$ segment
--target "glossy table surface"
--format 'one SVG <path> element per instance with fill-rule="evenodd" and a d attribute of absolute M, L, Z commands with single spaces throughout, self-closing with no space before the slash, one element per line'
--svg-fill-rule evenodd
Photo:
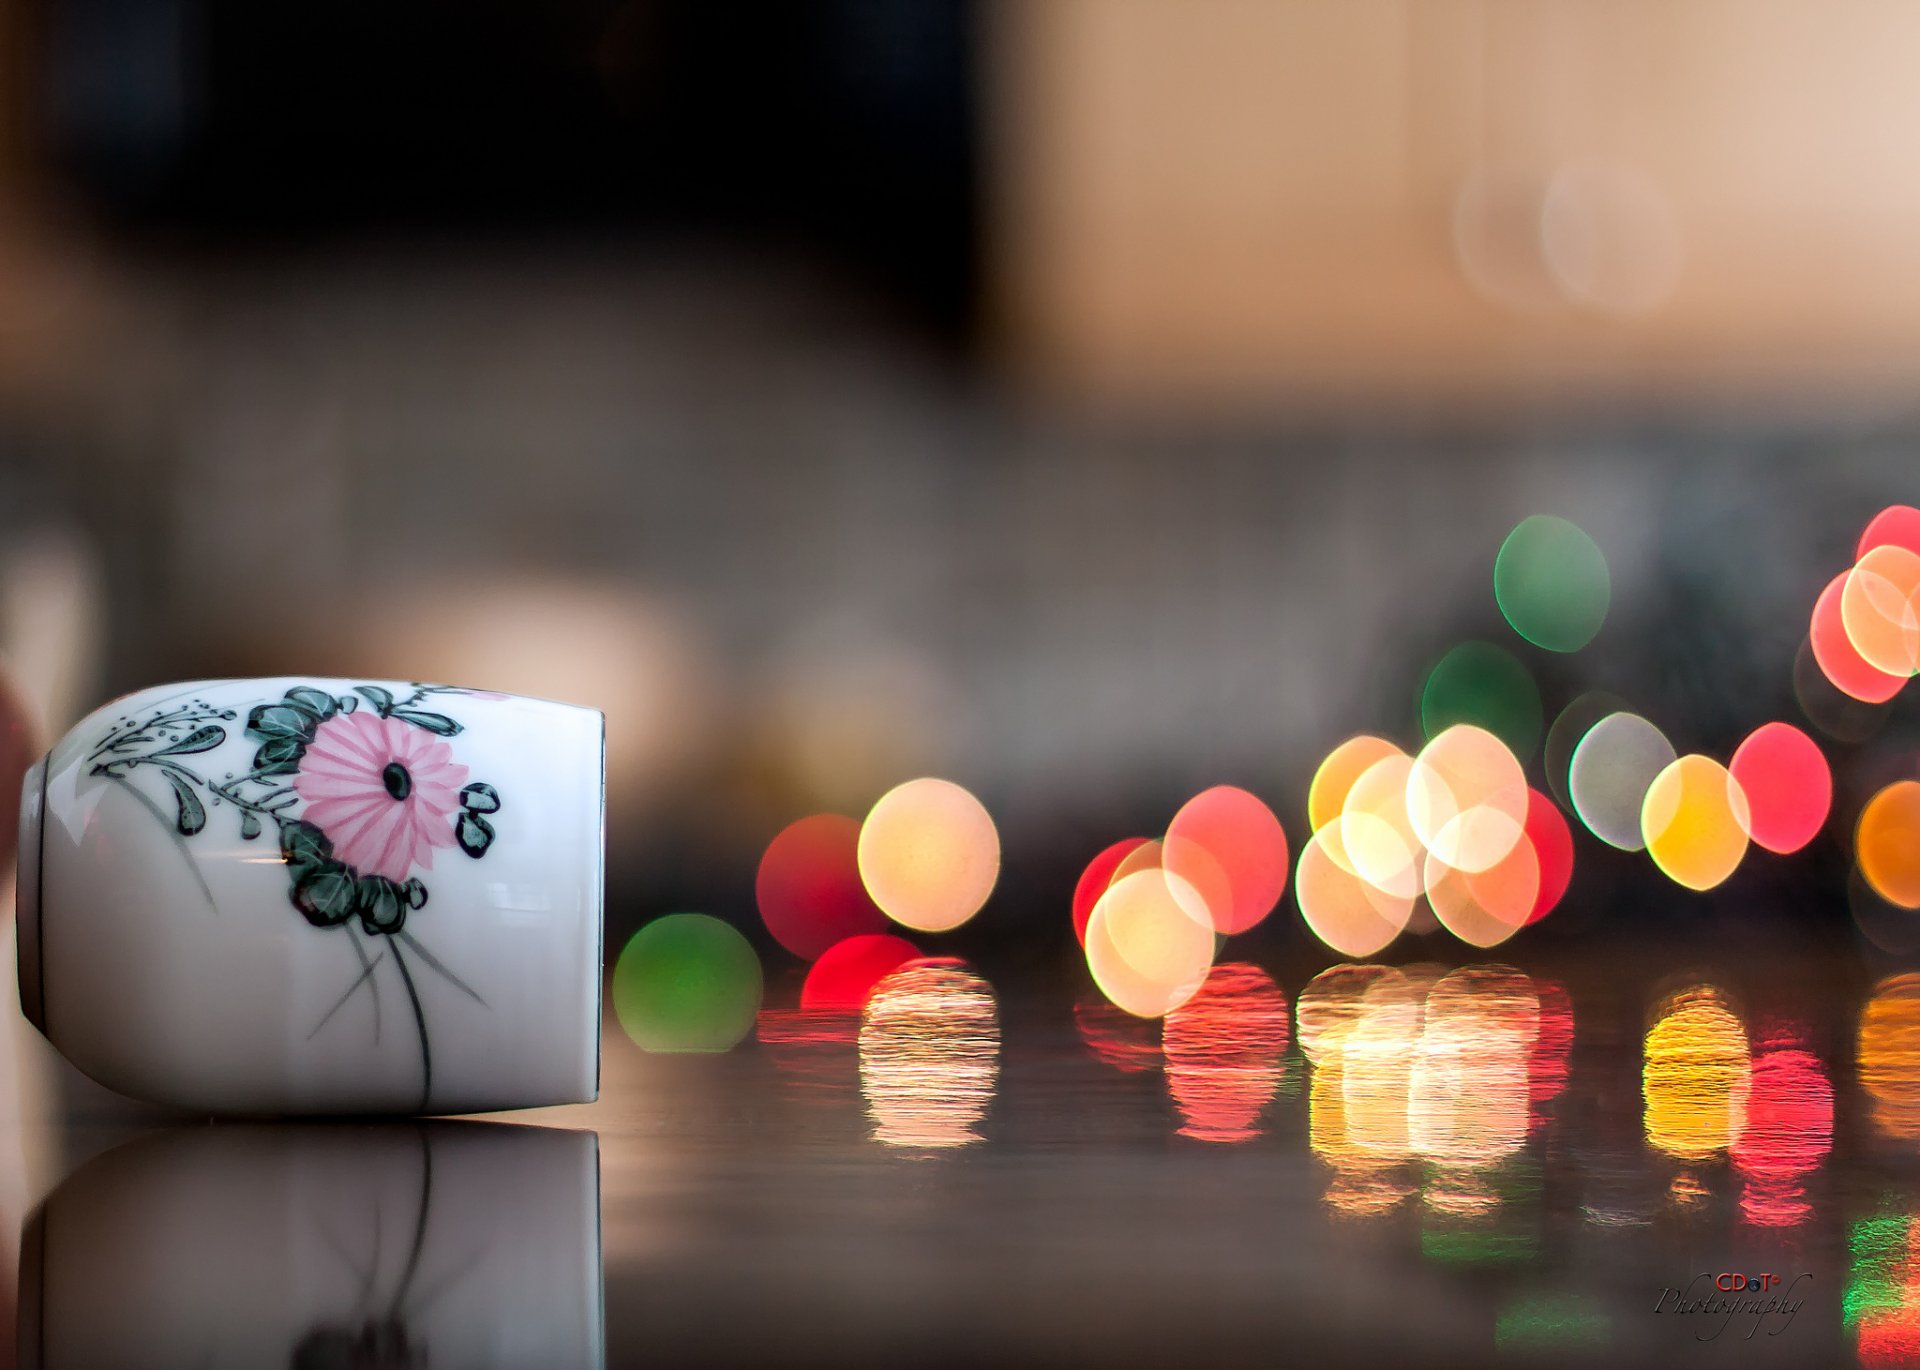
<path fill-rule="evenodd" d="M 602 1101 L 479 1123 L 201 1124 L 124 1113 L 88 1095 L 53 1118 L 46 1180 L 25 1185 L 18 1333 L 24 1365 L 875 1364 L 1899 1365 L 1920 1359 L 1920 979 L 1854 958 L 1710 957 L 1690 966 L 1614 953 L 1531 967 L 1457 961 L 1320 975 L 1233 964 L 1165 1027 L 1123 1019 L 1070 985 L 941 963 L 853 1018 L 798 1013 L 787 981 L 771 980 L 755 1036 L 727 1055 L 646 1056 L 609 1023 Z"/>

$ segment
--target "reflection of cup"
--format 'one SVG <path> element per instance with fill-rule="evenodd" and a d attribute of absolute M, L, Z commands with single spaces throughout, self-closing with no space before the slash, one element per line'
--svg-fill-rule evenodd
<path fill-rule="evenodd" d="M 210 1112 L 457 1112 L 587 1101 L 598 1092 L 604 721 L 596 710 L 413 683 L 275 679 L 202 682 L 155 688 L 105 706 L 75 727 L 25 780 L 19 889 L 20 989 L 25 1013 L 71 1061 L 103 1084 L 135 1096 Z"/>
<path fill-rule="evenodd" d="M 171 1130 L 147 1136 L 98 1157 L 66 1179 L 34 1215 L 23 1240 L 18 1363 L 27 1370 L 110 1367 L 249 1367 L 598 1366 L 604 1357 L 595 1134 L 461 1121 L 362 1125 L 238 1126 Z"/>

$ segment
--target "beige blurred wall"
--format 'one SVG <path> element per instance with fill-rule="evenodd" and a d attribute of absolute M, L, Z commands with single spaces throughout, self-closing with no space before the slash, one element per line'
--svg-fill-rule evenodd
<path fill-rule="evenodd" d="M 1920 375 L 1920 81 L 1920 8 L 1899 0 L 1192 0 L 1005 0 L 991 9 L 988 38 L 997 320 L 1017 374 L 1047 390 L 1096 396 L 1268 403 L 1276 398 L 1410 396 L 1504 401 L 1541 395 L 1904 395 Z"/>

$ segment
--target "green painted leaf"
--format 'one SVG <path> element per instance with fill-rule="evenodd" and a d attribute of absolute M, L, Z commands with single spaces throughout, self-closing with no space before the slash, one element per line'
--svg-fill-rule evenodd
<path fill-rule="evenodd" d="M 404 922 L 406 910 L 409 906 L 400 887 L 382 876 L 363 877 L 357 884 L 356 908 L 367 931 L 374 934 L 390 934 L 398 931 Z"/>
<path fill-rule="evenodd" d="M 394 709 L 389 716 L 408 722 L 443 737 L 451 737 L 463 731 L 463 726 L 444 714 L 408 709 Z"/>
<path fill-rule="evenodd" d="M 300 686 L 287 689 L 285 696 L 287 702 L 307 710 L 322 720 L 332 716 L 339 709 L 339 701 L 326 692 L 312 686 Z"/>
<path fill-rule="evenodd" d="M 257 814 L 249 811 L 242 814 L 240 829 L 242 839 L 250 841 L 258 838 L 262 830 L 261 820 Z"/>
<path fill-rule="evenodd" d="M 263 777 L 290 774 L 297 770 L 306 745 L 302 738 L 279 735 L 270 738 L 255 754 L 253 761 L 255 775 Z"/>
<path fill-rule="evenodd" d="M 168 746 L 150 755 L 157 756 L 182 755 L 203 752 L 216 748 L 226 740 L 225 729 L 217 725 L 209 725 L 198 729 Z"/>
<path fill-rule="evenodd" d="M 318 714 L 294 704 L 282 702 L 254 707 L 248 717 L 247 730 L 265 738 L 292 738 L 303 742 L 311 739 L 312 733 L 318 722 Z"/>
<path fill-rule="evenodd" d="M 456 825 L 456 838 L 462 850 L 470 857 L 477 859 L 483 856 L 496 836 L 493 829 L 486 820 L 471 812 L 463 811 Z"/>
<path fill-rule="evenodd" d="M 332 863 L 333 853 L 331 842 L 319 828 L 301 819 L 281 822 L 281 848 L 283 858 L 291 867 L 313 869 Z"/>
<path fill-rule="evenodd" d="M 464 787 L 460 793 L 460 803 L 462 807 L 476 814 L 487 814 L 497 812 L 500 807 L 500 802 L 497 792 L 491 785 L 475 782 Z"/>
<path fill-rule="evenodd" d="M 338 711 L 342 714 L 351 714 L 358 708 L 359 700 L 353 695 L 349 694 L 340 698 L 338 702 Z"/>
<path fill-rule="evenodd" d="M 389 715 L 393 707 L 393 697 L 390 691 L 377 686 L 367 685 L 355 686 L 356 691 L 368 701 L 382 718 Z"/>
<path fill-rule="evenodd" d="M 356 899 L 355 883 L 343 866 L 333 864 L 298 879 L 293 887 L 291 897 L 296 907 L 313 925 L 325 927 L 339 925 L 354 913 Z"/>
<path fill-rule="evenodd" d="M 428 896 L 427 890 L 422 881 L 416 876 L 408 880 L 403 888 L 409 907 L 417 910 L 426 904 Z"/>
<path fill-rule="evenodd" d="M 178 810 L 175 825 L 182 836 L 192 836 L 201 831 L 206 824 L 206 814 L 204 806 L 189 784 L 179 776 L 170 771 L 162 771 L 175 794 Z"/>

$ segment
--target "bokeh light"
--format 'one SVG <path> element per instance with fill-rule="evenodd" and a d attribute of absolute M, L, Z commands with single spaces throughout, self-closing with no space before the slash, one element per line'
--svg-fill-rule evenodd
<path fill-rule="evenodd" d="M 762 970 L 751 945 L 733 926 L 704 914 L 678 913 L 658 918 L 637 931 L 618 955 L 612 979 L 611 996 L 618 1021 L 629 1038 L 645 1051 L 668 1053 L 726 1052 L 752 1032 L 763 989 Z"/>
<path fill-rule="evenodd" d="M 1888 712 L 1887 704 L 1864 701 L 1837 687 L 1816 659 L 1810 638 L 1803 637 L 1795 656 L 1792 671 L 1793 693 L 1804 715 L 1822 735 L 1838 742 L 1856 744 L 1870 739 L 1885 724 Z M 1895 695 L 1904 683 L 1891 677 L 1879 677 L 1889 682 Z"/>
<path fill-rule="evenodd" d="M 810 968 L 800 992 L 802 1010 L 859 1013 L 867 1003 L 877 983 L 900 966 L 919 957 L 918 949 L 903 939 L 885 934 L 865 934 L 844 939 L 821 954 Z"/>
<path fill-rule="evenodd" d="M 862 884 L 857 858 L 860 825 L 852 819 L 838 814 L 818 814 L 798 820 L 781 831 L 766 848 L 756 876 L 756 901 L 765 925 L 780 946 L 809 962 L 844 938 L 884 932 L 889 924 Z"/>
<path fill-rule="evenodd" d="M 1861 873 L 1874 892 L 1902 908 L 1920 910 L 1920 781 L 1902 780 L 1886 786 L 1873 796 L 1862 811 L 1855 834 L 1855 858 Z"/>
<path fill-rule="evenodd" d="M 1569 770 L 1569 788 L 1575 813 L 1595 837 L 1621 850 L 1638 851 L 1644 847 L 1642 817 L 1646 796 L 1655 779 L 1677 758 L 1674 749 L 1657 727 L 1637 714 L 1622 712 L 1607 716 L 1591 728 L 1574 751 Z"/>
<path fill-rule="evenodd" d="M 1484 642 L 1463 642 L 1447 652 L 1431 670 L 1422 689 L 1420 707 L 1423 735 L 1429 739 L 1460 723 L 1474 724 L 1498 736 L 1522 761 L 1531 756 L 1539 741 L 1543 724 L 1543 712 L 1537 686 L 1521 661 L 1503 649 Z"/>
<path fill-rule="evenodd" d="M 1289 850 L 1283 827 L 1265 803 L 1244 789 L 1225 785 L 1211 787 L 1189 800 L 1174 816 L 1163 842 L 1161 863 L 1170 876 L 1183 880 L 1206 898 L 1205 911 L 1216 931 L 1224 935 L 1239 934 L 1257 925 L 1271 913 L 1286 890 L 1289 870 Z"/>
<path fill-rule="evenodd" d="M 1456 871 L 1430 854 L 1427 860 L 1427 897 L 1435 915 L 1443 926 L 1469 945 L 1485 949 L 1507 940 L 1529 921 L 1541 891 L 1541 872 L 1532 842 L 1521 841 L 1499 862 L 1485 872 Z"/>
<path fill-rule="evenodd" d="M 1829 814 L 1832 797 L 1832 775 L 1821 749 L 1805 733 L 1784 722 L 1770 722 L 1753 731 L 1737 748 L 1727 769 L 1744 797 L 1748 817 L 1747 834 L 1758 846 L 1785 855 L 1800 850 L 1819 832 Z"/>
<path fill-rule="evenodd" d="M 1354 782 L 1375 763 L 1389 756 L 1403 754 L 1402 749 L 1388 740 L 1376 736 L 1361 734 L 1346 740 L 1329 753 L 1317 769 L 1309 788 L 1308 809 L 1310 829 L 1317 830 L 1336 819 L 1341 813 Z"/>
<path fill-rule="evenodd" d="M 1001 843 L 991 817 L 972 793 L 949 781 L 924 777 L 899 785 L 877 801 L 861 828 L 857 850 L 860 875 L 875 904 L 895 922 L 918 931 L 943 932 L 967 922 L 985 903 L 998 879 Z"/>
<path fill-rule="evenodd" d="M 1302 917 L 1315 937 L 1337 953 L 1354 959 L 1378 954 L 1405 929 L 1413 909 L 1413 897 L 1383 892 L 1354 871 L 1352 859 L 1345 851 L 1341 839 L 1348 822 L 1344 818 L 1317 831 L 1303 847 L 1295 871 L 1295 897 Z"/>
<path fill-rule="evenodd" d="M 1407 802 L 1414 761 L 1402 753 L 1382 758 L 1361 775 L 1350 788 L 1339 823 L 1322 828 L 1323 851 L 1374 888 L 1392 897 L 1411 899 L 1423 891 L 1423 844 L 1413 825 Z"/>
<path fill-rule="evenodd" d="M 1525 840 L 1532 847 L 1539 874 L 1535 902 L 1526 919 L 1529 924 L 1540 921 L 1557 906 L 1571 885 L 1574 868 L 1574 848 L 1570 826 L 1552 800 L 1538 790 L 1530 789 L 1525 828 Z"/>
<path fill-rule="evenodd" d="M 1668 877 L 1686 888 L 1704 892 L 1724 882 L 1737 869 L 1747 850 L 1750 818 L 1743 791 L 1724 766 L 1706 756 L 1690 754 L 1677 759 L 1657 776 L 1648 790 L 1642 812 L 1642 830 L 1647 852 Z"/>
<path fill-rule="evenodd" d="M 1161 870 L 1141 870 L 1117 880 L 1097 902 L 1088 924 L 1085 951 L 1089 970 L 1102 993 L 1119 1008 L 1141 1017 L 1160 1017 L 1187 1001 L 1201 987 L 1211 966 L 1215 947 L 1212 925 L 1192 911 L 1200 906 L 1199 896 L 1178 877 Z"/>
<path fill-rule="evenodd" d="M 1095 904 L 1112 882 L 1121 863 L 1138 848 L 1148 843 L 1149 839 L 1134 837 L 1120 840 L 1105 848 L 1090 861 L 1077 882 L 1072 897 L 1072 919 L 1076 939 L 1084 948 L 1086 937 L 1086 926 Z"/>
<path fill-rule="evenodd" d="M 1478 726 L 1461 724 L 1440 733 L 1420 751 L 1407 775 L 1406 810 L 1412 830 L 1432 856 L 1452 869 L 1470 874 L 1488 871 L 1506 859 L 1523 837 L 1530 792 L 1518 760 L 1500 739 Z"/>
<path fill-rule="evenodd" d="M 1165 1017 L 1162 1040 L 1168 1091 L 1184 1120 L 1179 1134 L 1212 1143 L 1241 1143 L 1260 1135 L 1259 1116 L 1277 1093 L 1284 1074 L 1284 1057 L 1290 1038 L 1290 1011 L 1285 995 L 1263 970 L 1247 963 L 1227 963 L 1213 967 L 1197 994 Z"/>
<path fill-rule="evenodd" d="M 1631 711 L 1623 699 L 1604 691 L 1589 691 L 1578 696 L 1562 709 L 1548 729 L 1542 749 L 1543 767 L 1550 792 L 1565 808 L 1572 809 L 1574 804 L 1569 784 L 1569 775 L 1572 759 L 1578 745 L 1595 725 L 1611 714 Z"/>
<path fill-rule="evenodd" d="M 1856 562 L 1876 548 L 1883 546 L 1896 546 L 1920 554 L 1920 509 L 1904 505 L 1896 505 L 1885 508 L 1871 520 L 1863 531 L 1855 552 Z"/>
<path fill-rule="evenodd" d="M 990 986 L 958 959 L 932 958 L 910 963 L 881 980 L 865 1009 L 858 1039 L 861 1088 L 874 1126 L 874 1139 L 891 1147 L 950 1150 L 980 1141 L 977 1127 L 991 1103 L 997 1081 L 1000 1036 L 995 999 Z"/>
<path fill-rule="evenodd" d="M 1728 1149 L 1738 1140 L 1745 1125 L 1751 1073 L 1747 1033 L 1741 1021 L 1716 989 L 1700 984 L 1671 995 L 1660 1006 L 1645 1039 L 1643 1074 L 1644 1124 L 1648 1143 L 1669 1155 L 1687 1161 L 1706 1160 Z"/>
<path fill-rule="evenodd" d="M 1904 1141 L 1920 1140 L 1920 974 L 1909 972 L 1886 978 L 1876 985 L 1862 1009 L 1856 1044 L 1856 1076 L 1873 1103 L 1873 1123 L 1882 1135 Z"/>
<path fill-rule="evenodd" d="M 1610 602 L 1610 578 L 1605 558 L 1590 536 L 1571 521 L 1548 515 L 1535 515 L 1523 520 L 1509 534 L 1496 557 L 1494 572 L 1495 599 L 1510 625 L 1523 638 L 1541 648 L 1558 652 L 1574 652 L 1587 645 L 1600 630 Z"/>
<path fill-rule="evenodd" d="M 1920 554 L 1897 545 L 1883 545 L 1870 550 L 1846 576 L 1841 593 L 1841 618 L 1849 642 L 1868 665 L 1883 673 L 1904 679 L 1920 671 Z"/>
<path fill-rule="evenodd" d="M 1808 642 L 1817 665 L 1829 681 L 1844 694 L 1868 704 L 1884 703 L 1900 691 L 1908 677 L 1880 670 L 1862 656 L 1849 636 L 1843 613 L 1843 597 L 1851 573 L 1844 572 L 1834 578 L 1816 599 L 1809 627 Z"/>

